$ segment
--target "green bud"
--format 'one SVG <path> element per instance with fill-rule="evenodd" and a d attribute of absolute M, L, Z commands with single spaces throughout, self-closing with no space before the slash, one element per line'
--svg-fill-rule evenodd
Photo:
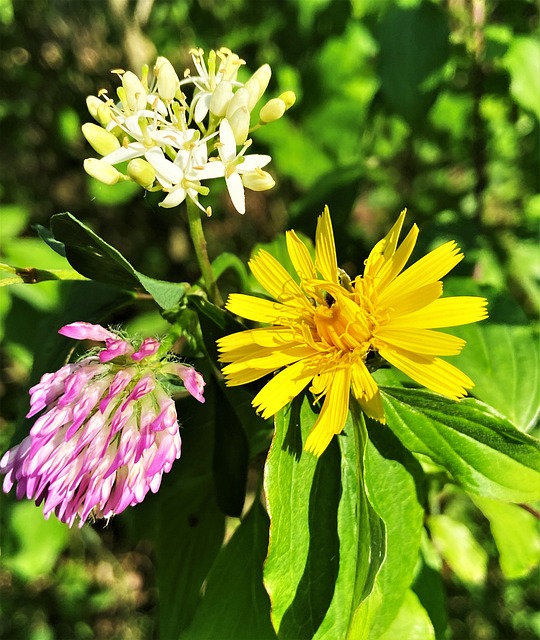
<path fill-rule="evenodd" d="M 111 133 L 107 131 L 100 126 L 93 123 L 86 123 L 81 127 L 83 135 L 96 152 L 103 156 L 105 156 L 119 148 L 120 144 L 117 138 Z"/>
<path fill-rule="evenodd" d="M 135 158 L 128 163 L 127 169 L 127 173 L 130 178 L 144 188 L 148 188 L 151 187 L 155 180 L 156 174 L 152 165 L 142 158 Z"/>
<path fill-rule="evenodd" d="M 269 123 L 277 120 L 282 117 L 286 110 L 286 104 L 281 98 L 275 98 L 268 101 L 261 109 L 259 116 L 261 123 Z"/>
<path fill-rule="evenodd" d="M 90 158 L 85 160 L 83 164 L 85 171 L 92 177 L 105 184 L 109 185 L 113 185 L 126 178 L 111 165 L 101 159 Z"/>

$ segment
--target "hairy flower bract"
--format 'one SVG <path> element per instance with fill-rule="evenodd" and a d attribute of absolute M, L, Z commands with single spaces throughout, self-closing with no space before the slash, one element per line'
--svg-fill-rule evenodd
<path fill-rule="evenodd" d="M 80 527 L 89 518 L 108 518 L 142 501 L 149 490 L 155 493 L 159 488 L 163 474 L 169 471 L 181 452 L 181 442 L 175 404 L 168 391 L 169 381 L 180 378 L 188 392 L 203 403 L 203 377 L 191 367 L 160 357 L 160 341 L 148 337 L 137 344 L 100 326 L 77 321 L 60 329 L 59 333 L 75 339 L 105 342 L 105 347 L 88 355 L 78 362 L 67 364 L 55 372 L 44 374 L 39 383 L 30 389 L 30 408 L 27 419 L 39 415 L 26 438 L 4 455 L 0 462 L 0 473 L 5 474 L 3 488 L 6 493 L 15 485 L 17 498 L 25 497 L 43 505 L 45 518 L 53 512 L 71 527 L 78 518 Z"/>
<path fill-rule="evenodd" d="M 273 372 L 278 372 L 253 399 L 253 404 L 264 418 L 274 415 L 308 386 L 317 400 L 324 399 L 320 413 L 304 447 L 318 456 L 324 451 L 334 435 L 341 432 L 347 419 L 351 392 L 367 415 L 384 423 L 385 417 L 380 391 L 371 371 L 371 363 L 376 354 L 423 386 L 453 399 L 461 398 L 474 386 L 469 376 L 439 357 L 457 355 L 465 344 L 463 339 L 434 330 L 478 321 L 487 317 L 486 299 L 478 297 L 441 297 L 443 288 L 440 279 L 461 261 L 463 255 L 454 241 L 447 242 L 404 270 L 417 241 L 418 227 L 414 224 L 402 243 L 398 243 L 405 216 L 403 211 L 387 236 L 376 245 L 365 262 L 364 272 L 352 281 L 338 267 L 331 219 L 327 207 L 319 218 L 316 233 L 315 259 L 293 230 L 286 233 L 287 250 L 299 280 L 294 279 L 275 258 L 262 249 L 249 263 L 253 274 L 274 301 L 243 294 L 230 294 L 227 304 L 227 310 L 246 319 L 272 325 L 244 331 L 221 338 L 218 342 L 221 361 L 228 364 L 222 369 L 228 385 L 233 386 L 251 382 Z"/>

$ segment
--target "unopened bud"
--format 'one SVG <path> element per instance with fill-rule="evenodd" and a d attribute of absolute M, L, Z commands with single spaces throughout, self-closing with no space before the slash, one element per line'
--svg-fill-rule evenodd
<path fill-rule="evenodd" d="M 228 105 L 225 118 L 230 119 L 232 115 L 235 111 L 241 107 L 245 107 L 249 110 L 249 92 L 242 86 L 233 96 Z"/>
<path fill-rule="evenodd" d="M 137 111 L 146 107 L 147 97 L 147 92 L 139 79 L 132 71 L 126 71 L 122 77 L 122 85 L 124 89 L 127 106 L 131 111 Z"/>
<path fill-rule="evenodd" d="M 246 140 L 249 132 L 250 118 L 250 114 L 246 106 L 241 106 L 234 112 L 228 120 L 234 135 L 235 141 L 237 145 L 242 145 Z"/>
<path fill-rule="evenodd" d="M 264 64 L 257 70 L 245 84 L 244 87 L 248 90 L 250 97 L 248 107 L 251 112 L 255 105 L 263 95 L 267 88 L 272 74 L 270 66 L 268 64 Z"/>
<path fill-rule="evenodd" d="M 286 106 L 284 101 L 279 98 L 275 98 L 268 101 L 261 109 L 259 116 L 261 123 L 269 123 L 277 120 L 282 117 L 286 110 Z"/>
<path fill-rule="evenodd" d="M 111 109 L 109 105 L 103 102 L 98 108 L 97 113 L 97 119 L 100 124 L 105 127 L 111 122 L 112 118 Z"/>
<path fill-rule="evenodd" d="M 171 102 L 174 98 L 179 87 L 179 79 L 176 72 L 168 59 L 162 56 L 158 57 L 154 67 L 154 72 L 157 79 L 158 91 L 159 96 L 166 102 Z"/>
<path fill-rule="evenodd" d="M 222 80 L 217 86 L 211 97 L 209 107 L 211 113 L 218 117 L 224 117 L 228 106 L 233 96 L 232 84 L 226 80 Z"/>
<path fill-rule="evenodd" d="M 92 123 L 86 123 L 81 127 L 83 135 L 96 152 L 103 156 L 107 155 L 120 147 L 120 144 L 117 138 L 111 133 L 107 131 L 100 126 Z"/>
<path fill-rule="evenodd" d="M 85 171 L 92 177 L 105 184 L 109 185 L 113 185 L 126 178 L 111 165 L 100 159 L 90 158 L 85 160 L 83 164 Z"/>
<path fill-rule="evenodd" d="M 127 173 L 131 179 L 144 188 L 149 188 L 154 183 L 156 176 L 155 170 L 149 162 L 141 158 L 137 158 L 130 161 L 127 167 Z"/>
<path fill-rule="evenodd" d="M 282 93 L 278 98 L 284 102 L 286 106 L 286 110 L 290 109 L 295 103 L 296 101 L 296 96 L 294 92 L 289 90 Z"/>
<path fill-rule="evenodd" d="M 245 187 L 254 191 L 262 191 L 270 189 L 275 186 L 275 181 L 269 173 L 260 169 L 256 169 L 255 171 L 246 173 L 241 176 L 242 182 Z"/>
<path fill-rule="evenodd" d="M 87 108 L 90 114 L 94 119 L 98 119 L 97 115 L 99 107 L 104 104 L 102 100 L 96 96 L 90 95 L 86 98 Z"/>

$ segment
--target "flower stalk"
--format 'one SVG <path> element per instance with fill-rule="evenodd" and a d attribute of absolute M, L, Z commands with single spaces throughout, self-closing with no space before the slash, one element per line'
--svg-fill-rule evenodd
<path fill-rule="evenodd" d="M 208 296 L 211 302 L 218 306 L 223 306 L 223 301 L 217 285 L 207 251 L 207 245 L 203 229 L 199 210 L 196 204 L 189 199 L 186 200 L 188 221 L 190 233 L 195 251 L 196 256 L 201 272 Z"/>

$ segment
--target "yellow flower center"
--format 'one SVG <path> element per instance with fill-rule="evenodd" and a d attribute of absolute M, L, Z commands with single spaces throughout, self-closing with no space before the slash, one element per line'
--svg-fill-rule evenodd
<path fill-rule="evenodd" d="M 369 326 L 369 318 L 366 312 L 349 298 L 341 296 L 329 306 L 320 305 L 316 308 L 313 318 L 316 329 L 320 339 L 328 345 L 336 348 L 345 353 L 354 351 L 359 352 L 363 355 L 369 350 L 371 333 Z"/>

